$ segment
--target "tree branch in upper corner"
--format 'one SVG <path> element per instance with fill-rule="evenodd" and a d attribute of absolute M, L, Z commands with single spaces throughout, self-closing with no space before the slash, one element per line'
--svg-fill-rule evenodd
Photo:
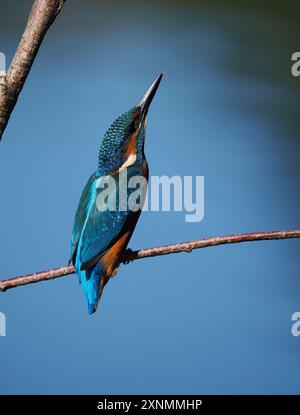
<path fill-rule="evenodd" d="M 191 252 L 192 250 L 226 244 L 266 240 L 272 240 L 296 238 L 300 238 L 300 230 L 291 230 L 287 231 L 281 231 L 261 232 L 247 233 L 236 235 L 230 235 L 214 237 L 162 246 L 138 250 L 136 251 L 127 250 L 122 258 L 121 262 L 126 263 L 144 258 L 183 252 Z M 0 281 L 0 292 L 19 286 L 57 278 L 69 275 L 74 273 L 74 266 L 67 266 L 12 278 Z"/>
<path fill-rule="evenodd" d="M 0 98 L 0 141 L 15 105 L 38 51 L 44 37 L 47 31 L 59 13 L 65 1 L 66 0 L 36 0 L 33 5 L 30 13 L 26 27 L 14 57 L 5 77 L 2 81 L 6 84 L 2 86 L 2 95 Z"/>

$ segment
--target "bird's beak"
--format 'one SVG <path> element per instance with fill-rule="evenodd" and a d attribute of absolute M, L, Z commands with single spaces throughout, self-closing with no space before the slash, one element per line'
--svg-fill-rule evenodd
<path fill-rule="evenodd" d="M 141 114 L 141 118 L 143 118 L 144 119 L 147 114 L 150 105 L 152 101 L 157 90 L 163 75 L 163 73 L 161 73 L 152 84 L 143 96 L 136 106 L 140 109 Z"/>

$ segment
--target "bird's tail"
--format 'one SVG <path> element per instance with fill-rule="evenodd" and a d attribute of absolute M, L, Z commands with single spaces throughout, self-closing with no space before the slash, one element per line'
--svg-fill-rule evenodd
<path fill-rule="evenodd" d="M 82 286 L 87 303 L 88 307 L 89 314 L 93 314 L 97 309 L 98 304 L 102 294 L 105 284 L 104 271 L 102 265 L 98 263 L 87 270 L 77 270 L 77 274 L 80 282 Z"/>

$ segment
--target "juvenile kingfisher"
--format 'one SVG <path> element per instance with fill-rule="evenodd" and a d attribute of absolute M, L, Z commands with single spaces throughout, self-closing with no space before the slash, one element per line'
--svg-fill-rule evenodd
<path fill-rule="evenodd" d="M 82 286 L 87 303 L 89 314 L 95 313 L 104 288 L 108 281 L 117 271 L 121 258 L 127 247 L 141 212 L 143 199 L 138 210 L 130 209 L 127 199 L 135 189 L 126 188 L 126 204 L 121 197 L 121 175 L 126 171 L 126 185 L 131 178 L 138 176 L 148 180 L 148 166 L 144 151 L 145 134 L 148 109 L 161 81 L 162 73 L 153 83 L 141 99 L 137 105 L 117 118 L 105 134 L 100 145 L 97 171 L 91 175 L 82 193 L 76 213 L 72 233 L 69 261 L 74 265 L 76 273 Z M 113 179 L 115 184 L 110 189 L 105 201 L 100 202 L 100 193 L 105 187 L 103 183 L 108 183 L 108 179 Z M 106 200 L 115 200 L 115 209 L 104 209 L 103 205 Z"/>

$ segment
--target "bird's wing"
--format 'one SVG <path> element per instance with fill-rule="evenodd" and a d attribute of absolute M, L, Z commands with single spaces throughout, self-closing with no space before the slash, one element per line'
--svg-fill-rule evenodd
<path fill-rule="evenodd" d="M 87 267 L 92 263 L 94 259 L 102 256 L 112 244 L 120 235 L 125 226 L 137 212 L 134 212 L 128 209 L 124 210 L 119 209 L 121 198 L 119 191 L 119 177 L 117 174 L 114 178 L 115 185 L 109 192 L 109 196 L 110 200 L 116 200 L 116 210 L 100 210 L 102 201 L 98 198 L 100 193 L 104 189 L 99 188 L 99 178 L 94 180 L 94 189 L 91 204 L 81 237 L 78 254 L 82 270 Z M 129 178 L 141 174 L 140 170 L 133 166 L 127 168 L 127 178 Z M 127 196 L 133 191 L 128 189 Z"/>
<path fill-rule="evenodd" d="M 96 173 L 93 173 L 86 184 L 82 193 L 78 206 L 75 217 L 72 234 L 70 247 L 69 258 L 69 262 L 74 261 L 74 257 L 83 227 L 87 216 L 89 203 L 91 194 L 91 190 L 94 182 Z"/>

